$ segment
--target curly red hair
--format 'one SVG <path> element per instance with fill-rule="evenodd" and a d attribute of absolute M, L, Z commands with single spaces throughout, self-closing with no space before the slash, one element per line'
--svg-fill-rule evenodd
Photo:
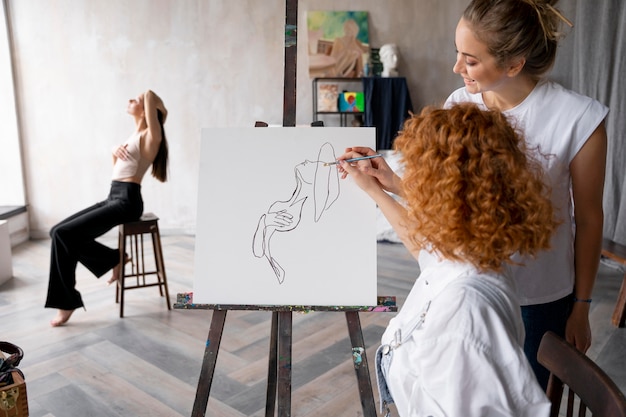
<path fill-rule="evenodd" d="M 448 259 L 468 261 L 480 270 L 500 271 L 505 263 L 512 263 L 510 256 L 517 252 L 531 256 L 549 247 L 551 235 L 558 225 L 549 196 L 549 190 L 542 179 L 544 174 L 541 164 L 530 155 L 522 138 L 509 123 L 502 113 L 495 111 L 483 111 L 473 104 L 456 104 L 448 109 L 428 108 L 407 120 L 395 143 L 395 147 L 400 152 L 405 171 L 402 182 L 410 222 L 409 229 L 413 242 L 420 248 L 431 247 Z"/>

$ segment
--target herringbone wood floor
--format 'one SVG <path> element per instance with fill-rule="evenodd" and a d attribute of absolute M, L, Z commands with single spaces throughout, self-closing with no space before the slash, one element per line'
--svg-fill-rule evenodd
<path fill-rule="evenodd" d="M 25 356 L 20 367 L 25 372 L 31 417 L 190 416 L 211 317 L 211 311 L 169 310 L 155 288 L 129 291 L 125 305 L 125 318 L 120 320 L 113 287 L 106 287 L 105 279 L 97 280 L 80 265 L 77 279 L 87 310 L 76 311 L 67 326 L 52 329 L 48 323 L 55 311 L 42 308 L 46 293 L 49 259 L 49 240 L 33 240 L 13 249 L 14 278 L 0 288 L 0 339 L 14 343 L 24 348 Z M 362 414 L 352 362 L 345 316 L 341 313 L 294 313 L 293 332 L 292 416 L 358 416 Z M 228 313 L 207 412 L 207 416 L 264 416 L 271 312 L 232 311 Z M 626 332 L 610 326 L 610 316 L 623 273 L 602 265 L 594 295 L 592 318 L 594 343 L 589 353 L 616 381 L 622 389 L 626 388 Z M 397 295 L 400 307 L 418 273 L 417 265 L 400 244 L 378 243 L 379 294 Z M 194 236 L 162 236 L 171 299 L 177 294 L 193 290 Z M 393 313 L 361 313 L 361 320 L 370 366 L 381 334 Z"/>

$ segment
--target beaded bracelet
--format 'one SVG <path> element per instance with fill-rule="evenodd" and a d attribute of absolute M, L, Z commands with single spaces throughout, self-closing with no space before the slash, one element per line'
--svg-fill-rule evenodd
<path fill-rule="evenodd" d="M 587 299 L 579 299 L 576 297 L 574 297 L 573 300 L 575 302 L 580 302 L 591 303 L 592 301 L 592 299 L 591 298 Z"/>

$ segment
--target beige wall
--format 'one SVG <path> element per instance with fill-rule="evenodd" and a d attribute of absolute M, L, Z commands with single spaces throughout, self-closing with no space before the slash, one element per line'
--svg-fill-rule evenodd
<path fill-rule="evenodd" d="M 110 181 L 112 147 L 126 139 L 133 129 L 132 119 L 125 112 L 127 100 L 150 87 L 161 95 L 170 111 L 166 127 L 170 149 L 170 181 L 163 184 L 146 175 L 143 188 L 146 209 L 160 215 L 162 232 L 194 232 L 196 219 L 198 158 L 202 128 L 220 126 L 252 126 L 256 120 L 282 125 L 284 0 L 7 0 L 15 57 L 16 91 L 24 157 L 26 189 L 33 237 L 45 236 L 52 225 L 73 212 L 106 197 Z M 408 80 L 415 107 L 441 102 L 461 82 L 451 71 L 454 58 L 454 29 L 467 0 L 301 0 L 299 6 L 297 124 L 308 125 L 311 120 L 311 87 L 306 64 L 306 10 L 365 10 L 370 12 L 370 42 L 375 48 L 391 41 L 399 46 L 401 56 L 399 70 Z M 251 176 L 256 168 L 237 165 L 237 154 L 246 150 L 233 148 L 232 153 L 215 157 L 232 159 L 232 170 L 250 170 Z M 215 204 L 228 200 L 228 196 L 215 196 Z"/>

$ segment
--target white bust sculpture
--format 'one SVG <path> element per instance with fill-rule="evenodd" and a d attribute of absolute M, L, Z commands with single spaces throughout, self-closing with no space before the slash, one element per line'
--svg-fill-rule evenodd
<path fill-rule="evenodd" d="M 393 77 L 398 75 L 397 67 L 398 55 L 398 50 L 397 45 L 393 44 L 386 44 L 381 47 L 379 52 L 380 58 L 383 65 L 382 77 Z"/>

